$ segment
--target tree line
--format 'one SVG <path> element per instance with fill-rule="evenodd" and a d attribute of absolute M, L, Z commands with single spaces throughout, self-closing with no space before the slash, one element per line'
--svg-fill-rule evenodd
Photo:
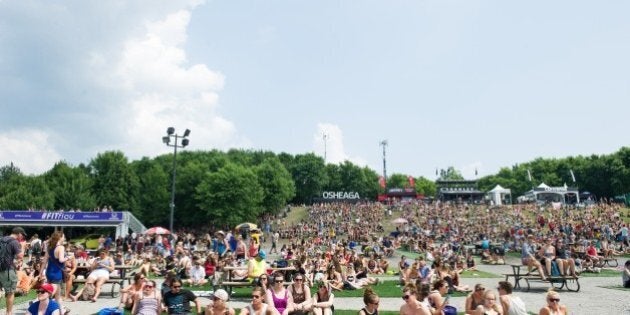
<path fill-rule="evenodd" d="M 337 164 L 326 164 L 322 158 L 311 153 L 294 155 L 267 151 L 235 150 L 226 151 L 184 151 L 177 155 L 175 190 L 175 226 L 202 226 L 218 222 L 231 225 L 246 221 L 255 221 L 266 214 L 276 214 L 288 204 L 308 203 L 324 191 L 350 191 L 359 193 L 362 198 L 374 199 L 387 188 L 413 188 L 423 196 L 436 196 L 436 186 L 433 180 L 396 173 L 389 176 L 385 189 L 379 185 L 379 173 L 369 168 L 358 166 L 348 161 Z M 13 164 L 0 167 L 0 209 L 10 210 L 41 209 L 53 210 L 64 209 L 80 209 L 84 211 L 110 205 L 113 209 L 130 211 L 147 225 L 166 225 L 169 218 L 173 164 L 173 154 L 131 161 L 120 151 L 101 152 L 87 164 L 73 166 L 61 160 L 46 172 L 38 175 L 25 175 Z M 577 186 L 582 190 L 587 190 L 599 197 L 610 197 L 630 191 L 630 148 L 625 147 L 612 154 L 570 157 L 561 159 L 539 159 L 502 169 L 496 174 L 479 178 L 479 189 L 486 191 L 498 184 L 511 189 L 515 197 L 543 182 L 551 186 Z M 451 167 L 440 171 L 438 179 L 463 179 L 458 171 Z M 574 184 L 571 170 L 577 180 Z"/>

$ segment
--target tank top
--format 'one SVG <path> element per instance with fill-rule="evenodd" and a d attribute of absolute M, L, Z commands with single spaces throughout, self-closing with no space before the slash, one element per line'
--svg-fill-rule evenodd
<path fill-rule="evenodd" d="M 471 309 L 476 310 L 476 309 L 479 305 L 483 305 L 483 296 L 480 300 L 476 300 L 474 296 L 475 295 L 471 295 Z"/>
<path fill-rule="evenodd" d="M 304 302 L 305 300 L 306 302 L 306 295 L 304 289 L 302 289 L 302 292 L 296 292 L 295 285 L 296 284 L 292 284 L 291 287 L 291 292 L 293 297 L 294 303 L 299 304 Z"/>
<path fill-rule="evenodd" d="M 252 261 L 254 266 L 253 270 L 253 274 L 249 277 L 252 279 L 254 279 L 261 275 L 265 273 L 266 270 L 265 269 L 266 264 L 264 260 L 261 259 L 259 262 L 257 259 L 253 259 Z"/>
<path fill-rule="evenodd" d="M 518 297 L 510 295 L 509 298 L 508 312 L 507 315 L 520 315 L 527 314 L 526 308 L 524 303 L 520 297 Z"/>
<path fill-rule="evenodd" d="M 288 290 L 285 289 L 284 297 L 282 298 L 278 298 L 275 293 L 273 289 L 269 289 L 271 293 L 274 306 L 281 315 L 286 308 L 288 303 Z"/>
<path fill-rule="evenodd" d="M 56 247 L 49 250 L 48 253 L 48 262 L 46 270 L 46 275 L 48 282 L 55 283 L 61 281 L 63 276 L 62 270 L 64 269 L 64 264 L 60 262 L 58 258 L 56 258 L 54 253 Z M 56 246 L 61 246 L 60 244 Z"/>
<path fill-rule="evenodd" d="M 364 314 L 369 315 L 378 315 L 378 309 L 373 312 L 374 313 L 369 313 L 369 312 L 365 307 L 361 309 L 364 313 Z"/>
<path fill-rule="evenodd" d="M 147 297 L 147 296 L 142 295 L 141 299 L 137 302 L 138 306 L 136 315 L 155 315 L 157 310 L 158 310 L 158 299 L 157 299 L 155 291 L 154 291 L 152 296 Z"/>
<path fill-rule="evenodd" d="M 255 310 L 254 310 L 252 305 L 250 303 L 247 307 L 250 315 L 255 315 L 257 314 Z M 267 304 L 263 304 L 263 305 L 260 312 L 261 315 L 265 315 L 267 310 L 268 305 Z"/>
<path fill-rule="evenodd" d="M 97 267 L 95 269 L 108 269 L 105 267 L 109 267 L 111 263 L 110 259 L 103 259 L 105 260 L 98 259 L 97 262 Z M 103 265 L 105 266 L 102 266 Z"/>

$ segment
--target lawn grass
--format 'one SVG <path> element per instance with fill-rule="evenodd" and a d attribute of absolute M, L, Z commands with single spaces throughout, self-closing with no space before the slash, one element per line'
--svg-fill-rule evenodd
<path fill-rule="evenodd" d="M 14 305 L 17 305 L 25 302 L 31 300 L 35 300 L 37 295 L 35 291 L 35 290 L 31 290 L 28 295 L 22 296 L 16 296 L 14 299 Z M 0 300 L 0 310 L 5 310 L 6 308 L 6 298 L 3 296 Z"/>
<path fill-rule="evenodd" d="M 401 293 L 402 288 L 397 280 L 388 280 L 371 286 L 375 293 L 381 297 L 388 298 L 394 297 L 395 298 L 401 297 Z M 363 288 L 358 290 L 352 290 L 334 291 L 335 297 L 353 297 L 362 298 L 364 292 Z M 232 297 L 237 298 L 249 298 L 251 294 L 252 288 L 250 287 L 240 287 L 238 288 L 233 288 L 233 292 Z M 208 284 L 203 286 L 190 287 L 186 286 L 186 288 L 192 291 L 211 291 L 213 290 L 211 285 Z M 452 294 L 453 297 L 464 296 L 467 294 L 464 293 L 457 292 Z M 314 294 L 316 290 L 316 287 L 311 287 L 311 293 Z"/>

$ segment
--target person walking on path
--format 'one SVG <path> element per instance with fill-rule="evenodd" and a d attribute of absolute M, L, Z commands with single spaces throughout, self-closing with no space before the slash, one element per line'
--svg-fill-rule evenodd
<path fill-rule="evenodd" d="M 24 240 L 26 236 L 24 229 L 20 227 L 14 227 L 10 236 L 5 236 L 0 239 L 0 287 L 5 291 L 6 305 L 6 315 L 13 315 L 13 309 L 14 295 L 17 285 L 17 279 L 16 268 L 13 262 L 17 259 L 22 260 L 24 255 L 21 248 L 20 241 Z"/>

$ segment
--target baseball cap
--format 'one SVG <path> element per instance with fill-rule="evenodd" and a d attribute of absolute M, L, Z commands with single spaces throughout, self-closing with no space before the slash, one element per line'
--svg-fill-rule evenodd
<path fill-rule="evenodd" d="M 261 250 L 258 252 L 258 256 L 262 259 L 266 259 L 266 254 L 264 250 Z"/>
<path fill-rule="evenodd" d="M 26 237 L 27 235 L 25 231 L 22 227 L 14 227 L 12 230 L 12 234 L 20 234 Z"/>
<path fill-rule="evenodd" d="M 45 283 L 40 286 L 40 289 L 45 291 L 51 294 L 54 292 L 54 288 L 52 284 L 48 283 Z"/>
<path fill-rule="evenodd" d="M 222 289 L 219 289 L 214 292 L 213 296 L 222 300 L 223 301 L 228 301 L 229 296 L 227 292 L 226 291 Z"/>

